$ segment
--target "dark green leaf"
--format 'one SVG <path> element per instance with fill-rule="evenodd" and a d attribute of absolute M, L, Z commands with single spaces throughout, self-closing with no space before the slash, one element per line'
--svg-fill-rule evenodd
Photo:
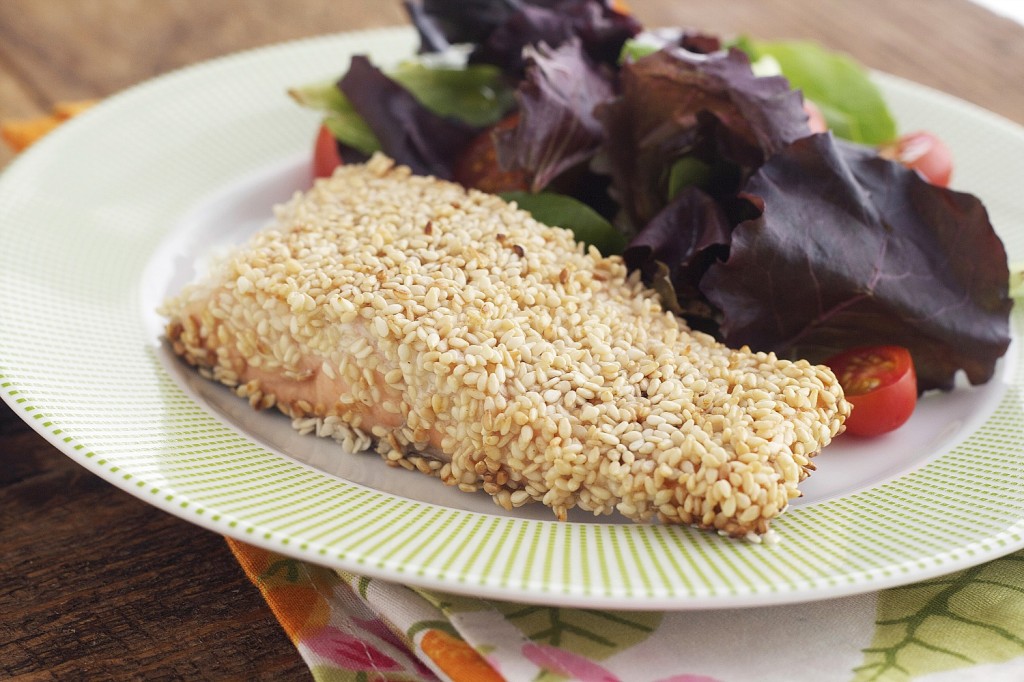
<path fill-rule="evenodd" d="M 387 75 L 404 86 L 426 107 L 439 115 L 456 117 L 475 126 L 486 126 L 498 122 L 514 104 L 513 92 L 503 83 L 500 71 L 494 66 L 482 64 L 456 68 L 427 66 L 417 62 L 405 62 Z"/>
<path fill-rule="evenodd" d="M 536 193 L 520 192 L 508 192 L 501 195 L 506 201 L 515 202 L 523 209 L 531 213 L 535 220 L 550 226 L 564 227 L 572 230 L 577 240 L 596 247 L 605 256 L 621 253 L 626 243 L 625 238 L 606 220 L 586 204 L 567 196 L 549 192 Z"/>
<path fill-rule="evenodd" d="M 692 156 L 687 156 L 679 159 L 670 167 L 668 186 L 668 200 L 670 201 L 677 196 L 682 189 L 691 186 L 702 187 L 711 178 L 711 168 L 709 164 Z"/>

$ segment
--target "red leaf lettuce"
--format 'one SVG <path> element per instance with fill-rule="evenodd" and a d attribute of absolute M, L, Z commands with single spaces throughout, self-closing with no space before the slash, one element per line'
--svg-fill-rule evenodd
<path fill-rule="evenodd" d="M 1005 249 L 990 225 L 983 204 L 971 195 L 933 186 L 900 164 L 879 158 L 873 150 L 820 134 L 799 140 L 770 158 L 748 181 L 744 193 L 759 215 L 741 223 L 733 230 L 728 261 L 711 265 L 699 285 L 706 296 L 722 313 L 721 333 L 726 342 L 818 362 L 839 351 L 861 345 L 890 344 L 906 346 L 914 358 L 920 390 L 952 388 L 956 371 L 962 368 L 972 384 L 987 382 L 1009 342 L 1008 270 Z"/>
<path fill-rule="evenodd" d="M 554 49 L 543 45 L 526 48 L 527 71 L 516 93 L 520 116 L 515 128 L 498 133 L 495 140 L 499 163 L 504 167 L 525 170 L 532 177 L 530 191 L 541 191 L 560 175 L 573 168 L 587 165 L 605 137 L 603 129 L 593 112 L 596 105 L 610 98 L 614 94 L 613 73 L 593 63 L 583 52 L 579 41 L 574 38 Z"/>
<path fill-rule="evenodd" d="M 525 47 L 543 43 L 556 47 L 572 38 L 580 40 L 586 53 L 594 60 L 610 64 L 615 63 L 626 40 L 639 33 L 642 27 L 636 19 L 615 9 L 608 0 L 407 0 L 405 6 L 421 37 L 421 51 L 433 52 L 446 50 L 451 44 L 468 43 L 475 45 L 469 59 L 470 63 L 486 63 L 498 66 L 516 80 L 522 75 L 524 64 L 522 54 Z"/>
<path fill-rule="evenodd" d="M 411 92 L 370 63 L 365 56 L 357 55 L 352 58 L 349 70 L 338 82 L 338 87 L 378 139 L 382 150 L 398 162 L 408 166 L 416 173 L 450 179 L 456 156 L 479 132 L 478 128 L 457 119 L 438 115 L 419 102 Z"/>
<path fill-rule="evenodd" d="M 764 160 L 796 139 L 809 134 L 800 93 L 791 89 L 782 77 L 755 77 L 746 54 L 736 49 L 703 55 L 672 46 L 623 65 L 620 72 L 620 94 L 597 108 L 596 115 L 605 127 L 605 143 L 594 162 L 594 169 L 612 177 L 611 192 L 624 211 L 624 232 L 633 233 L 641 230 L 669 203 L 669 177 L 673 163 L 691 156 L 715 171 L 711 183 L 703 188 L 714 197 L 733 195 L 742 183 Z"/>

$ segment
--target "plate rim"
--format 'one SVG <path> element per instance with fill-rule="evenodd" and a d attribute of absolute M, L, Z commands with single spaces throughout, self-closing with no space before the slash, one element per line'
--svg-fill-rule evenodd
<path fill-rule="evenodd" d="M 0 397 L 45 440 L 88 470 L 139 499 L 194 524 L 276 552 L 386 580 L 399 580 L 430 589 L 514 601 L 541 600 L 562 605 L 649 610 L 714 609 L 786 604 L 845 596 L 929 578 L 992 559 L 1024 546 L 1024 517 L 972 546 L 958 547 L 945 558 L 926 568 L 892 565 L 890 576 L 850 580 L 848 573 L 846 583 L 824 585 L 815 582 L 803 588 L 792 587 L 780 592 L 771 590 L 750 593 L 683 595 L 655 598 L 632 593 L 624 595 L 577 592 L 560 593 L 546 588 L 532 594 L 492 584 L 470 584 L 432 575 L 415 575 L 363 563 L 361 558 L 347 559 L 294 547 L 291 537 L 245 529 L 225 515 L 210 514 L 187 503 L 188 496 L 141 495 L 136 478 L 92 453 L 85 439 L 71 436 L 54 424 L 6 372 L 7 359 L 0 356 Z M 413 35 L 407 26 L 316 36 L 237 52 L 178 69 L 119 92 L 29 149 L 0 173 L 0 203 L 9 179 L 90 127 L 117 110 L 118 103 L 166 83 L 186 80 L 193 74 L 218 68 L 218 65 L 265 57 L 313 43 L 405 37 Z M 905 79 L 879 74 L 880 83 L 911 89 L 988 119 L 994 125 L 1008 126 L 1017 134 L 1024 134 L 1024 128 L 1000 116 L 955 97 Z M 592 531 L 600 537 L 607 532 L 609 541 L 624 542 L 634 526 L 615 527 L 609 524 L 591 524 L 610 531 Z M 689 540 L 703 545 L 722 541 L 707 533 L 682 530 Z M 558 525 L 555 521 L 510 520 L 495 522 L 508 528 L 537 524 Z M 478 514 L 414 501 L 410 502 L 474 520 Z M 572 540 L 574 530 L 563 524 L 562 529 Z M 391 494 L 368 489 L 371 495 L 387 496 Z M 805 508 L 804 514 L 821 505 Z M 908 564 L 921 560 L 910 558 Z"/>

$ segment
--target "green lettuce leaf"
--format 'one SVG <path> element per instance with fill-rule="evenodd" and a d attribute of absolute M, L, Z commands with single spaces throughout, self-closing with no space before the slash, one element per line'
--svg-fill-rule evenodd
<path fill-rule="evenodd" d="M 619 59 L 620 64 L 625 62 L 638 60 L 651 54 L 666 46 L 666 41 L 655 41 L 645 37 L 641 39 L 636 38 L 628 40 L 624 43 Z"/>
<path fill-rule="evenodd" d="M 337 87 L 335 81 L 314 83 L 291 88 L 288 93 L 294 100 L 303 106 L 323 112 L 324 116 L 323 123 L 340 142 L 368 155 L 380 149 L 380 142 L 363 119 L 355 110 L 351 103 Z"/>
<path fill-rule="evenodd" d="M 526 192 L 506 192 L 501 195 L 506 201 L 515 202 L 524 210 L 529 211 L 535 220 L 550 226 L 564 227 L 572 230 L 577 240 L 596 247 L 605 256 L 621 253 L 626 243 L 624 236 L 599 214 L 587 205 L 571 197 L 551 192 L 532 193 Z"/>
<path fill-rule="evenodd" d="M 736 44 L 755 61 L 767 56 L 773 58 L 793 87 L 800 90 L 819 107 L 834 134 L 845 139 L 871 145 L 877 145 L 893 140 L 897 134 L 895 122 L 878 88 L 871 82 L 868 72 L 857 62 L 848 56 L 827 50 L 815 43 L 804 41 L 788 41 L 770 42 L 743 38 Z"/>
<path fill-rule="evenodd" d="M 437 67 L 409 61 L 388 72 L 388 76 L 404 87 L 425 107 L 439 116 L 453 117 L 473 126 L 488 126 L 500 120 L 514 105 L 513 91 L 503 83 L 499 69 L 489 65 L 470 65 L 464 68 Z M 307 84 L 289 89 L 290 96 L 301 105 L 323 112 L 325 125 L 340 142 L 368 155 L 381 149 L 380 142 L 349 100 L 339 89 L 335 80 Z"/>
<path fill-rule="evenodd" d="M 514 105 L 513 91 L 504 83 L 499 68 L 485 64 L 473 64 L 458 68 L 427 66 L 417 62 L 403 62 L 396 70 L 388 72 L 389 76 L 404 86 L 426 107 L 439 115 L 455 117 L 474 126 L 487 126 L 498 122 Z"/>

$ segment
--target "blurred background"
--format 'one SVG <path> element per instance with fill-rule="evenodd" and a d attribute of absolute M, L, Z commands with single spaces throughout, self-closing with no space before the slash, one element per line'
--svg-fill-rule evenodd
<path fill-rule="evenodd" d="M 0 120 L 36 116 L 49 111 L 54 103 L 102 97 L 162 73 L 230 52 L 316 34 L 407 23 L 400 0 L 290 0 L 287 4 L 270 0 L 47 0 L 3 0 L 0 4 Z M 629 0 L 628 4 L 645 26 L 683 25 L 725 35 L 750 33 L 762 38 L 827 38 L 828 46 L 851 53 L 870 67 L 909 77 L 1024 122 L 1024 88 L 1019 87 L 1024 61 L 1024 28 L 1006 15 L 1024 16 L 1024 3 L 1019 0 L 986 0 L 1006 26 L 999 34 L 993 34 L 991 10 L 965 0 L 858 0 L 855 13 L 841 0 L 801 2 L 797 11 L 791 3 L 767 3 L 760 0 Z M 11 159 L 10 150 L 0 150 L 0 167 Z"/>

